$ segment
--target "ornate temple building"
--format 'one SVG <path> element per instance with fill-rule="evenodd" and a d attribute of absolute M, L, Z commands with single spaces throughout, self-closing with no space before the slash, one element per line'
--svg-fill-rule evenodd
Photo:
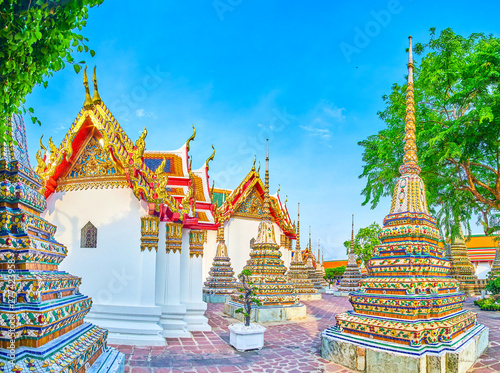
<path fill-rule="evenodd" d="M 315 289 L 320 292 L 324 292 L 327 285 L 323 285 L 322 276 L 317 270 L 318 264 L 313 252 L 312 248 L 311 231 L 311 227 L 309 227 L 309 240 L 307 245 L 304 251 L 302 252 L 303 260 L 305 264 L 309 280 L 311 281 Z"/>
<path fill-rule="evenodd" d="M 322 332 L 322 356 L 351 369 L 367 372 L 381 371 L 430 372 L 465 372 L 488 346 L 488 329 L 477 323 L 477 314 L 462 308 L 467 295 L 460 291 L 460 283 L 448 275 L 450 265 L 445 256 L 445 250 L 438 246 L 439 234 L 435 219 L 429 215 L 424 182 L 419 175 L 421 170 L 418 164 L 415 129 L 412 46 L 410 36 L 403 164 L 399 169 L 401 174 L 394 190 L 390 213 L 386 216 L 380 236 L 381 244 L 375 247 L 373 258 L 368 261 L 370 276 L 360 282 L 360 290 L 351 294 L 349 299 L 353 307 L 352 311 L 336 315 L 337 325 Z M 354 351 L 350 355 L 343 351 Z"/>
<path fill-rule="evenodd" d="M 280 246 L 276 241 L 275 230 L 270 209 L 271 201 L 269 194 L 269 147 L 267 146 L 266 167 L 264 193 L 263 216 L 258 228 L 257 236 L 253 244 L 247 264 L 244 268 L 252 273 L 251 280 L 255 289 L 255 295 L 263 305 L 252 307 L 251 320 L 258 322 L 284 321 L 303 318 L 307 315 L 305 305 L 299 303 L 293 284 L 289 282 L 285 274 L 287 270 L 281 258 Z M 225 312 L 233 317 L 242 319 L 242 314 L 234 313 L 237 309 L 242 308 L 241 292 L 238 291 L 231 296 L 231 301 L 225 304 Z"/>
<path fill-rule="evenodd" d="M 362 279 L 362 275 L 359 268 L 357 264 L 356 257 L 354 251 L 354 214 L 352 217 L 351 245 L 349 250 L 348 261 L 345 271 L 339 283 L 338 290 L 342 292 L 353 292 L 359 290 L 359 284 Z"/>
<path fill-rule="evenodd" d="M 31 167 L 28 155 L 24 122 L 20 116 L 15 116 L 8 122 L 7 131 L 17 143 L 10 142 L 0 144 L 0 214 L 2 218 L 2 227 L 0 233 L 0 292 L 1 296 L 0 311 L 0 371 L 7 372 L 116 372 L 124 372 L 124 355 L 107 347 L 107 331 L 94 325 L 83 322 L 92 305 L 92 298 L 79 292 L 82 278 L 58 269 L 69 251 L 53 237 L 57 228 L 39 216 L 46 207 L 46 202 L 39 190 L 43 182 L 39 176 Z"/>
<path fill-rule="evenodd" d="M 295 250 L 287 274 L 289 282 L 293 284 L 295 289 L 295 291 L 300 301 L 309 300 L 321 300 L 322 298 L 321 294 L 314 288 L 313 284 L 309 279 L 307 270 L 304 262 L 302 258 L 300 243 L 300 202 L 298 208 L 298 216 L 296 232 L 297 237 Z"/>
<path fill-rule="evenodd" d="M 203 291 L 203 300 L 209 303 L 225 303 L 227 297 L 236 291 L 236 283 L 233 271 L 225 242 L 224 233 L 224 221 L 223 217 L 218 215 L 216 210 L 216 217 L 218 221 L 217 242 L 217 249 L 207 281 L 205 281 Z"/>
<path fill-rule="evenodd" d="M 245 265 L 252 249 L 251 242 L 255 241 L 258 228 L 263 216 L 264 202 L 264 183 L 259 175 L 260 165 L 256 170 L 255 161 L 250 171 L 237 187 L 233 190 L 214 189 L 213 197 L 219 213 L 224 217 L 225 240 L 232 265 L 236 275 L 240 273 Z M 286 201 L 282 203 L 278 190 L 276 194 L 270 197 L 270 208 L 271 220 L 278 238 L 283 261 L 286 267 L 290 265 L 292 253 L 292 241 L 296 239 L 295 230 L 286 206 Z M 208 278 L 211 265 L 211 260 L 214 256 L 218 246 L 215 231 L 209 231 L 207 244 L 205 248 L 203 278 Z"/>
<path fill-rule="evenodd" d="M 93 297 L 94 305 L 86 319 L 109 330 L 109 343 L 143 345 L 165 345 L 165 337 L 179 337 L 190 336 L 190 331 L 211 330 L 204 313 L 207 305 L 202 299 L 203 280 L 202 275 L 204 249 L 208 231 L 215 230 L 208 180 L 208 161 L 199 169 L 194 171 L 189 151 L 196 132 L 176 151 L 146 151 L 146 129 L 134 143 L 101 99 L 98 91 L 94 68 L 94 94 L 91 98 L 86 72 L 84 73 L 85 99 L 83 106 L 58 148 L 49 138 L 49 152 L 43 147 L 37 154 L 37 171 L 43 180 L 42 191 L 48 203 L 44 215 L 48 221 L 61 227 L 56 236 L 60 240 L 68 243 L 70 250 L 62 268 L 86 278 L 81 290 Z"/>
<path fill-rule="evenodd" d="M 500 246 L 496 251 L 495 259 L 492 265 L 491 272 L 491 277 L 494 278 L 495 278 L 500 275 Z"/>
<path fill-rule="evenodd" d="M 456 237 L 454 241 L 450 246 L 449 250 L 450 254 L 450 276 L 460 282 L 460 290 L 464 292 L 468 295 L 474 295 L 479 294 L 482 287 L 479 283 L 473 266 L 469 258 L 462 228 L 459 222 L 459 236 Z"/>

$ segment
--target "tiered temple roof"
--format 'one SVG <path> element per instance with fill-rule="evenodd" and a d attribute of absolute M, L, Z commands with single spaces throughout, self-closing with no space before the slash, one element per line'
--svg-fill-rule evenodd
<path fill-rule="evenodd" d="M 285 275 L 286 269 L 281 258 L 281 253 L 279 249 L 279 245 L 276 241 L 270 208 L 269 185 L 269 153 L 267 149 L 264 194 L 264 204 L 262 212 L 263 216 L 258 229 L 258 234 L 250 253 L 250 257 L 244 269 L 248 269 L 252 273 L 251 280 L 255 289 L 256 297 L 259 299 L 263 307 L 270 306 L 289 306 L 298 304 L 298 298 L 295 292 L 294 286 L 290 283 Z M 233 302 L 241 304 L 242 300 L 239 298 L 240 292 L 237 292 L 231 296 Z"/>
<path fill-rule="evenodd" d="M 456 237 L 453 244 L 451 244 L 450 251 L 451 258 L 450 263 L 450 276 L 460 282 L 460 289 L 470 295 L 474 294 L 478 291 L 477 286 L 477 276 L 475 276 L 475 269 L 470 260 L 465 242 L 461 225 L 459 222 L 459 236 Z"/>
<path fill-rule="evenodd" d="M 296 245 L 292 260 L 290 264 L 290 267 L 287 273 L 288 280 L 294 285 L 297 294 L 301 300 L 307 300 L 307 297 L 312 294 L 316 294 L 317 290 L 314 288 L 313 283 L 309 280 L 307 270 L 305 265 L 302 259 L 300 244 L 300 203 L 299 205 L 298 210 L 297 231 L 297 238 Z"/>
<path fill-rule="evenodd" d="M 217 216 L 218 220 L 217 243 L 216 255 L 214 257 L 212 266 L 209 272 L 209 276 L 204 284 L 205 286 L 203 293 L 207 295 L 225 296 L 234 293 L 236 288 L 236 283 L 233 270 L 225 242 L 224 233 L 224 221 L 221 216 Z"/>
<path fill-rule="evenodd" d="M 351 292 L 359 290 L 359 283 L 362 279 L 362 275 L 356 261 L 356 257 L 354 251 L 354 216 L 353 214 L 352 221 L 351 244 L 348 256 L 348 262 L 344 273 L 342 277 L 339 285 L 338 290 L 341 291 Z"/>
<path fill-rule="evenodd" d="M 82 321 L 91 308 L 92 300 L 87 296 L 80 294 L 79 289 L 82 279 L 57 269 L 66 256 L 68 249 L 54 239 L 56 227 L 40 217 L 46 206 L 45 198 L 39 191 L 43 183 L 38 174 L 30 166 L 27 151 L 25 129 L 21 116 L 10 119 L 8 129 L 18 144 L 14 147 L 11 143 L 1 144 L 0 163 L 0 214 L 2 218 L 2 227 L 0 231 L 0 292 L 1 296 L 0 313 L 2 320 L 0 327 L 0 369 L 5 372 L 35 371 L 40 372 L 82 372 L 86 365 L 91 365 L 106 349 L 107 331 Z M 14 359 L 8 355 L 10 349 L 15 349 Z"/>
<path fill-rule="evenodd" d="M 445 251 L 438 246 L 439 231 L 436 227 L 436 220 L 429 215 L 424 182 L 419 175 L 415 130 L 412 47 L 410 38 L 407 93 L 406 98 L 405 139 L 403 164 L 400 168 L 401 175 L 394 190 L 390 214 L 386 216 L 380 236 L 381 244 L 375 248 L 373 257 L 368 263 L 370 270 L 370 277 L 360 282 L 361 291 L 351 293 L 350 300 L 354 310 L 336 316 L 337 326 L 329 334 L 364 336 L 370 339 L 383 340 L 405 345 L 416 346 L 442 343 L 460 340 L 460 336 L 471 328 L 479 328 L 476 314 L 462 308 L 467 295 L 459 291 L 459 281 L 448 277 L 450 264 L 445 258 Z"/>
<path fill-rule="evenodd" d="M 192 160 L 189 155 L 189 143 L 194 140 L 196 131 L 180 149 L 171 152 L 145 151 L 146 128 L 134 144 L 101 99 L 97 90 L 97 82 L 94 68 L 94 98 L 90 97 L 87 75 L 84 71 L 84 83 L 86 91 L 86 102 L 58 148 L 49 138 L 49 153 L 41 142 L 41 148 L 37 153 L 37 171 L 43 180 L 43 192 L 46 198 L 56 191 L 67 191 L 94 188 L 131 188 L 138 199 L 149 203 L 150 213 L 159 215 L 162 220 L 183 221 L 185 227 L 196 229 L 215 229 L 208 185 L 208 163 L 213 157 L 214 153 L 199 170 L 192 170 L 191 166 Z"/>
<path fill-rule="evenodd" d="M 255 161 L 251 170 L 237 188 L 232 191 L 228 190 L 214 189 L 214 200 L 220 213 L 222 213 L 226 221 L 232 217 L 251 218 L 260 220 L 263 214 L 263 209 L 265 193 L 265 186 L 260 176 L 258 168 L 256 171 Z M 286 206 L 286 200 L 283 205 L 278 192 L 275 196 L 269 196 L 269 204 L 271 221 L 276 223 L 281 229 L 283 233 L 289 240 L 295 240 L 295 231 Z M 223 199 L 226 202 L 222 203 Z"/>

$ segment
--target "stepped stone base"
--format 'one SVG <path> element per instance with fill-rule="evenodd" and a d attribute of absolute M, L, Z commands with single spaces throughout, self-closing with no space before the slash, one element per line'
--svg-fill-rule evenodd
<path fill-rule="evenodd" d="M 87 373 L 124 373 L 125 361 L 125 355 L 110 347 L 107 351 L 100 355 L 100 356 L 94 363 L 90 369 L 85 372 Z"/>
<path fill-rule="evenodd" d="M 307 301 L 316 300 L 320 300 L 322 299 L 322 295 L 319 293 L 306 293 L 300 294 L 299 292 L 298 296 L 300 301 Z"/>
<path fill-rule="evenodd" d="M 306 305 L 300 304 L 295 306 L 271 307 L 258 307 L 252 308 L 251 317 L 251 322 L 263 323 L 270 322 L 281 322 L 302 319 L 306 317 Z M 243 321 L 244 317 L 242 313 L 236 313 L 236 309 L 242 308 L 241 304 L 229 301 L 224 306 L 224 313 L 238 320 Z"/>
<path fill-rule="evenodd" d="M 476 360 L 488 347 L 489 329 L 482 325 L 478 325 L 452 342 L 430 345 L 424 345 L 417 347 L 413 347 L 375 340 L 341 333 L 333 329 L 327 329 L 323 331 L 322 338 L 321 357 L 359 372 L 370 373 L 404 372 L 411 373 L 465 373 L 473 365 Z"/>
<path fill-rule="evenodd" d="M 335 290 L 337 291 L 333 291 L 333 295 L 336 296 L 340 296 L 347 297 L 349 296 L 349 292 L 347 291 L 343 291 Z"/>
<path fill-rule="evenodd" d="M 230 298 L 230 295 L 226 295 L 210 294 L 203 294 L 203 301 L 207 303 L 226 303 L 226 300 Z"/>

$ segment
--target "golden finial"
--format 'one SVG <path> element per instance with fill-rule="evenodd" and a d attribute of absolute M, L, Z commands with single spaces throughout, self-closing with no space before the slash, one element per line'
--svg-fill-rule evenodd
<path fill-rule="evenodd" d="M 43 138 L 43 134 L 40 139 L 40 146 L 42 150 L 43 148 L 44 153 L 43 151 L 43 156 L 45 156 L 47 151 L 47 150 L 43 144 L 42 140 Z"/>
<path fill-rule="evenodd" d="M 279 194 L 280 190 L 280 183 L 277 191 L 277 194 Z"/>
<path fill-rule="evenodd" d="M 208 172 L 209 168 L 209 161 L 213 160 L 215 155 L 215 149 L 213 145 L 212 146 L 213 152 L 211 156 L 207 159 L 206 164 L 206 169 Z"/>
<path fill-rule="evenodd" d="M 285 206 L 286 206 L 288 200 L 288 196 L 286 196 L 286 198 L 284 202 Z"/>
<path fill-rule="evenodd" d="M 259 165 L 257 171 L 257 173 L 260 173 L 261 164 L 259 160 Z"/>
<path fill-rule="evenodd" d="M 87 65 L 84 70 L 83 79 L 83 83 L 85 88 L 86 94 L 84 103 L 83 107 L 86 109 L 90 108 L 92 105 L 92 101 L 90 96 L 88 80 L 86 71 L 87 67 Z"/>
<path fill-rule="evenodd" d="M 98 91 L 96 73 L 96 65 L 93 70 L 93 78 L 94 90 L 94 94 L 92 100 L 93 104 L 98 104 L 102 102 Z"/>
<path fill-rule="evenodd" d="M 264 211 L 264 215 L 263 219 L 266 220 L 271 220 L 270 209 L 269 185 L 269 141 L 267 138 L 266 159 L 266 170 L 265 175 L 264 196 L 264 205 L 263 207 Z"/>
<path fill-rule="evenodd" d="M 413 82 L 413 68 L 412 45 L 412 37 L 409 35 L 409 43 L 408 72 L 408 80 L 406 98 L 405 134 L 404 141 L 405 141 L 403 163 L 399 170 L 402 175 L 409 174 L 419 174 L 421 169 L 418 165 L 417 148 L 416 144 L 415 127 L 414 91 Z"/>
<path fill-rule="evenodd" d="M 193 129 L 193 134 L 189 138 L 186 143 L 187 152 L 188 151 L 190 150 L 190 142 L 194 140 L 195 139 L 196 131 L 195 127 L 196 126 L 192 125 Z"/>
<path fill-rule="evenodd" d="M 252 171 L 255 171 L 256 157 L 256 155 L 254 155 L 254 161 L 252 167 Z"/>
<path fill-rule="evenodd" d="M 193 158 L 192 156 L 188 157 L 190 158 L 189 165 L 189 173 L 191 173 L 192 167 L 192 162 Z"/>

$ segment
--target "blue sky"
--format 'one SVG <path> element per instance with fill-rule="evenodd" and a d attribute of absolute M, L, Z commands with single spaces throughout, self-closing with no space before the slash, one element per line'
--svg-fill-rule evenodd
<path fill-rule="evenodd" d="M 101 6 L 91 9 L 84 34 L 97 55 L 85 58 L 91 68 L 97 64 L 99 92 L 102 98 L 127 133 L 136 139 L 144 127 L 148 128 L 147 150 L 173 150 L 179 148 L 192 133 L 192 123 L 196 126 L 197 136 L 191 147 L 194 168 L 200 167 L 211 154 L 211 143 L 216 147 L 216 156 L 210 167 L 210 176 L 220 188 L 235 188 L 250 169 L 255 155 L 263 162 L 265 157 L 265 138 L 270 137 L 270 189 L 273 194 L 280 183 L 282 199 L 288 194 L 288 207 L 293 220 L 296 216 L 297 202 L 301 202 L 301 226 L 305 237 L 307 226 L 311 225 L 315 246 L 320 238 L 327 259 L 346 257 L 342 242 L 350 238 L 351 214 L 355 213 L 355 224 L 358 229 L 375 221 L 381 224 L 390 207 L 390 198 L 385 198 L 375 210 L 361 205 L 363 198 L 360 193 L 366 182 L 357 178 L 362 171 L 361 148 L 356 143 L 385 127 L 376 112 L 383 109 L 382 95 L 388 93 L 393 82 L 403 83 L 406 72 L 408 34 L 414 36 L 414 42 L 427 42 L 431 26 L 441 30 L 450 26 L 456 33 L 467 36 L 474 32 L 499 34 L 498 16 L 500 5 L 492 1 L 465 2 L 409 1 L 319 1 L 313 2 L 283 1 L 217 0 L 180 2 L 176 1 L 129 1 L 105 0 Z M 42 123 L 41 127 L 28 123 L 28 142 L 32 164 L 41 134 L 59 144 L 83 104 L 84 98 L 83 78 L 70 67 L 56 73 L 49 81 L 48 88 L 36 87 L 27 100 L 27 105 L 33 107 Z M 481 233 L 480 228 L 473 226 L 473 233 Z"/>

